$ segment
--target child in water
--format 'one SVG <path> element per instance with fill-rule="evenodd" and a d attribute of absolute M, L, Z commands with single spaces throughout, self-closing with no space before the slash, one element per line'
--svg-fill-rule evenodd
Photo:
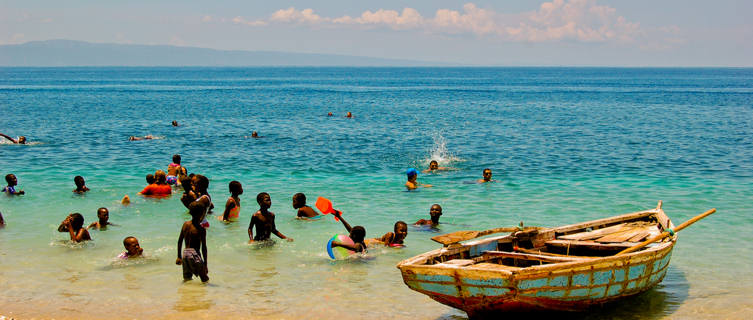
<path fill-rule="evenodd" d="M 17 186 L 17 179 L 15 175 L 13 174 L 9 174 L 5 176 L 6 183 L 7 181 L 7 186 L 2 189 L 2 192 L 6 193 L 9 195 L 24 195 L 26 191 L 20 190 L 21 191 L 16 191 L 15 187 Z"/>
<path fill-rule="evenodd" d="M 422 219 L 419 220 L 414 223 L 414 225 L 428 225 L 432 227 L 435 227 L 439 225 L 439 218 L 441 217 L 442 213 L 442 207 L 438 204 L 433 204 L 430 208 L 430 220 Z"/>
<path fill-rule="evenodd" d="M 0 228 L 4 228 L 5 226 L 5 222 L 1 212 L 0 213 Z"/>
<path fill-rule="evenodd" d="M 60 225 L 66 229 L 62 232 L 68 231 L 70 236 L 71 241 L 78 242 L 92 240 L 86 228 L 83 228 L 84 221 L 84 217 L 79 213 L 74 213 L 67 216 Z M 61 228 L 58 229 L 60 232 Z"/>
<path fill-rule="evenodd" d="M 206 234 L 206 230 L 200 223 L 205 219 L 206 211 L 205 203 L 196 200 L 189 205 L 189 211 L 192 217 L 191 221 L 186 221 L 183 225 L 179 236 L 177 250 L 178 248 L 178 257 L 175 264 L 183 266 L 183 275 L 184 281 L 191 281 L 194 275 L 198 275 L 203 283 L 209 281 L 208 272 Z M 185 249 L 181 251 L 182 245 L 185 240 Z"/>
<path fill-rule="evenodd" d="M 432 187 L 432 185 L 419 183 L 418 184 L 417 179 L 418 172 L 415 168 L 411 168 L 406 171 L 407 178 L 408 180 L 405 184 L 405 185 L 408 190 L 412 190 L 416 189 L 420 186 L 425 187 Z"/>
<path fill-rule="evenodd" d="M 289 241 L 293 241 L 294 239 L 285 236 L 276 229 L 274 213 L 268 210 L 271 206 L 271 198 L 268 193 L 262 192 L 257 195 L 257 202 L 261 208 L 252 216 L 248 229 L 249 243 L 252 243 L 256 241 L 264 241 L 270 239 L 271 234 L 274 234 L 280 238 Z M 254 225 L 256 228 L 256 236 L 253 235 L 253 229 Z"/>
<path fill-rule="evenodd" d="M 306 198 L 305 194 L 301 193 L 296 193 L 292 198 L 292 205 L 294 209 L 298 209 L 297 214 L 297 218 L 302 219 L 310 219 L 320 217 L 318 213 L 312 208 L 306 204 Z"/>
<path fill-rule="evenodd" d="M 126 250 L 126 251 L 120 254 L 117 258 L 122 259 L 127 259 L 141 256 L 144 250 L 140 246 L 138 239 L 132 236 L 128 236 L 123 240 L 123 244 Z"/>
<path fill-rule="evenodd" d="M 85 181 L 83 177 L 79 175 L 74 177 L 74 182 L 77 188 L 73 190 L 74 193 L 78 193 L 81 194 L 91 190 L 85 185 Z"/>
<path fill-rule="evenodd" d="M 365 227 L 359 226 L 351 227 L 342 217 L 340 211 L 335 210 L 333 214 L 340 220 L 348 232 L 350 237 L 354 244 L 354 245 L 345 244 L 338 241 L 332 241 L 332 247 L 342 247 L 355 252 L 359 252 L 364 253 L 367 251 L 367 247 L 364 241 L 365 235 Z"/>
<path fill-rule="evenodd" d="M 237 181 L 231 181 L 229 184 L 229 191 L 232 195 L 227 200 L 224 212 L 222 216 L 218 217 L 219 220 L 228 222 L 235 221 L 239 220 L 239 215 L 241 208 L 241 203 L 239 195 L 243 194 L 243 191 L 241 183 Z"/>
<path fill-rule="evenodd" d="M 104 230 L 109 226 L 116 226 L 116 225 L 109 222 L 109 212 L 107 208 L 102 207 L 97 210 L 97 213 L 98 221 L 95 222 L 89 225 L 87 229 L 95 228 L 98 230 Z"/>
<path fill-rule="evenodd" d="M 382 244 L 386 246 L 394 247 L 398 247 L 403 246 L 403 242 L 407 235 L 407 225 L 404 221 L 399 221 L 394 224 L 393 231 L 395 232 L 389 232 L 385 234 L 380 238 L 369 239 L 367 244 L 371 245 L 378 244 Z"/>
<path fill-rule="evenodd" d="M 187 169 L 181 165 L 181 157 L 179 154 L 175 154 L 172 158 L 173 162 L 168 165 L 167 171 L 166 182 L 170 185 L 180 185 L 180 177 L 187 175 Z"/>

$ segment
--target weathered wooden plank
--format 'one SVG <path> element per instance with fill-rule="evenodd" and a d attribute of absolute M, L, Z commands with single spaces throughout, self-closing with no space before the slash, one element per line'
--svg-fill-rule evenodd
<path fill-rule="evenodd" d="M 595 239 L 595 241 L 605 243 L 621 242 L 625 242 L 639 234 L 650 231 L 648 230 L 653 226 L 647 225 L 643 225 L 645 226 L 627 227 L 622 230 L 618 232 L 614 233 Z"/>
<path fill-rule="evenodd" d="M 577 233 L 562 236 L 558 237 L 559 239 L 570 240 L 590 240 L 595 239 L 600 237 L 614 232 L 618 230 L 627 225 L 627 223 L 622 223 L 608 227 L 595 230 Z"/>
<path fill-rule="evenodd" d="M 556 232 L 561 234 L 575 231 L 581 229 L 606 225 L 609 225 L 621 222 L 628 222 L 637 220 L 646 217 L 653 215 L 658 212 L 656 209 L 649 210 L 626 214 L 613 217 L 590 221 L 581 223 L 558 227 L 554 229 Z"/>
<path fill-rule="evenodd" d="M 486 256 L 521 259 L 542 261 L 545 262 L 564 262 L 585 261 L 590 260 L 589 258 L 579 257 L 572 257 L 550 256 L 546 256 L 537 254 L 519 253 L 500 251 L 488 251 L 484 252 L 485 257 Z"/>
<path fill-rule="evenodd" d="M 561 240 L 551 240 L 546 242 L 548 246 L 549 245 L 557 247 L 563 247 L 565 248 L 569 246 L 570 248 L 585 247 L 590 249 L 599 250 L 613 250 L 617 249 L 628 248 L 635 244 L 627 242 L 619 243 L 600 243 L 592 241 Z"/>

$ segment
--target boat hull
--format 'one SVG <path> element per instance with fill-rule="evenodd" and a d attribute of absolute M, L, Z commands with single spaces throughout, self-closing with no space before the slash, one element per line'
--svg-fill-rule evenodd
<path fill-rule="evenodd" d="M 661 282 L 666 274 L 677 235 L 673 235 L 668 241 L 653 244 L 643 250 L 627 254 L 598 257 L 562 257 L 560 263 L 542 263 L 524 267 L 517 267 L 495 263 L 484 263 L 485 259 L 469 261 L 473 257 L 481 257 L 482 252 L 493 252 L 506 238 L 482 240 L 464 245 L 460 249 L 446 248 L 438 249 L 404 261 L 399 264 L 404 283 L 410 288 L 424 294 L 441 303 L 465 311 L 471 316 L 498 312 L 540 310 L 579 311 L 647 291 Z M 658 208 L 656 218 L 666 227 L 674 227 L 668 219 Z M 442 263 L 426 263 L 427 259 L 434 260 L 441 258 Z M 551 230 L 557 232 L 573 228 L 567 226 Z M 452 259 L 460 259 L 458 265 L 452 265 Z"/>

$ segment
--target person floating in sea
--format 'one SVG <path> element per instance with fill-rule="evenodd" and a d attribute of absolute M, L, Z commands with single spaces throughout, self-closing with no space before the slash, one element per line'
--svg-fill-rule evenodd
<path fill-rule="evenodd" d="M 187 169 L 181 165 L 181 157 L 178 153 L 172 156 L 172 163 L 168 165 L 167 172 L 166 180 L 167 184 L 172 185 L 180 185 L 180 176 L 187 176 Z"/>
<path fill-rule="evenodd" d="M 168 196 L 172 194 L 172 188 L 166 182 L 166 173 L 161 170 L 156 171 L 154 176 L 155 182 L 147 186 L 140 192 L 138 194 L 146 196 L 152 196 L 163 197 Z"/>
<path fill-rule="evenodd" d="M 120 254 L 117 258 L 120 259 L 126 259 L 138 257 L 142 256 L 144 250 L 140 246 L 138 239 L 132 236 L 124 237 L 123 244 L 126 251 Z"/>
<path fill-rule="evenodd" d="M 87 227 L 87 229 L 95 228 L 98 230 L 106 230 L 107 226 L 118 226 L 114 224 L 109 222 L 109 210 L 106 208 L 102 207 L 97 210 L 97 213 L 98 221 L 94 222 Z"/>
<path fill-rule="evenodd" d="M 231 181 L 229 184 L 229 191 L 231 194 L 226 203 L 225 209 L 222 216 L 218 216 L 219 220 L 227 222 L 236 221 L 239 219 L 241 207 L 241 201 L 239 197 L 243 192 L 242 184 L 237 181 Z"/>
<path fill-rule="evenodd" d="M 328 112 L 327 116 L 330 117 L 334 116 L 333 115 L 333 113 L 332 112 Z"/>
<path fill-rule="evenodd" d="M 348 111 L 345 117 L 348 118 L 353 118 L 353 116 L 351 112 L 349 111 Z"/>
<path fill-rule="evenodd" d="M 173 120 L 171 124 L 172 124 L 173 127 L 178 127 L 179 125 L 177 121 L 175 120 Z"/>
<path fill-rule="evenodd" d="M 191 281 L 194 275 L 198 275 L 203 283 L 209 281 L 208 272 L 207 245 L 206 244 L 206 230 L 201 224 L 206 215 L 206 208 L 204 202 L 196 201 L 189 204 L 189 212 L 193 218 L 189 221 L 186 221 L 183 225 L 179 236 L 177 248 L 178 254 L 176 261 L 176 265 L 182 265 L 184 281 Z M 184 240 L 186 248 L 181 251 Z"/>
<path fill-rule="evenodd" d="M 91 240 L 90 235 L 86 228 L 83 228 L 84 221 L 84 217 L 79 213 L 72 213 L 65 218 L 58 229 L 58 231 L 63 232 L 69 232 L 70 237 L 71 241 L 78 242 L 86 241 Z"/>
<path fill-rule="evenodd" d="M 298 209 L 297 212 L 297 218 L 300 219 L 307 219 L 305 220 L 314 219 L 321 216 L 312 208 L 306 204 L 306 198 L 305 194 L 301 193 L 296 193 L 292 198 L 292 205 L 294 209 Z"/>
<path fill-rule="evenodd" d="M 268 210 L 272 206 L 271 198 L 268 193 L 262 192 L 257 195 L 257 202 L 261 208 L 257 212 L 253 214 L 248 229 L 249 243 L 252 243 L 256 241 L 265 241 L 270 239 L 271 234 L 274 234 L 280 238 L 288 241 L 292 241 L 295 239 L 287 237 L 276 229 L 274 213 Z M 253 233 L 253 227 L 256 227 L 256 237 Z"/>
<path fill-rule="evenodd" d="M 408 190 L 413 190 L 418 188 L 419 186 L 424 187 L 432 187 L 432 185 L 428 184 L 417 183 L 417 178 L 418 172 L 415 168 L 411 168 L 406 171 L 407 179 L 407 183 L 406 181 L 405 185 Z"/>
<path fill-rule="evenodd" d="M 364 240 L 366 232 L 365 227 L 359 226 L 351 227 L 342 217 L 340 211 L 335 210 L 333 214 L 340 220 L 345 228 L 349 233 L 349 238 L 353 241 L 353 245 L 348 244 L 337 241 L 332 241 L 331 246 L 334 247 L 342 247 L 352 251 L 357 252 L 365 253 L 367 250 L 367 246 Z"/>
<path fill-rule="evenodd" d="M 5 138 L 15 144 L 26 144 L 27 140 L 25 136 L 20 136 L 16 138 L 18 139 L 14 139 L 11 137 L 2 133 L 0 133 L 0 136 Z"/>
<path fill-rule="evenodd" d="M 155 139 L 156 138 L 152 135 L 148 135 L 141 137 L 131 136 L 129 137 L 129 141 L 147 140 Z"/>
<path fill-rule="evenodd" d="M 389 232 L 385 234 L 380 238 L 367 239 L 366 244 L 369 245 L 382 244 L 386 246 L 397 247 L 403 246 L 404 239 L 407 237 L 407 224 L 402 221 L 398 221 L 394 224 L 393 231 L 395 232 Z"/>
<path fill-rule="evenodd" d="M 81 176 L 75 176 L 74 178 L 74 182 L 77 188 L 72 191 L 76 193 L 82 194 L 91 190 L 85 185 L 85 181 L 83 177 Z"/>
<path fill-rule="evenodd" d="M 493 180 L 492 177 L 492 170 L 488 168 L 485 168 L 482 173 L 483 178 L 478 180 L 477 183 L 496 182 L 496 180 Z"/>
<path fill-rule="evenodd" d="M 22 190 L 17 191 L 16 189 L 17 183 L 17 177 L 13 174 L 7 174 L 5 177 L 6 183 L 7 181 L 7 186 L 3 188 L 1 192 L 7 193 L 9 195 L 24 195 L 26 191 Z"/>
<path fill-rule="evenodd" d="M 428 225 L 432 227 L 437 227 L 439 224 L 439 220 L 442 214 L 442 207 L 438 204 L 433 204 L 430 208 L 430 220 L 422 219 L 419 220 L 414 223 L 414 225 Z"/>

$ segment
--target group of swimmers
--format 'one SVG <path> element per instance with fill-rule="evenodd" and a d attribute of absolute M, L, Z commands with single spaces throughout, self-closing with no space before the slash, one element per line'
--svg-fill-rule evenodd
<path fill-rule="evenodd" d="M 214 206 L 208 193 L 209 179 L 201 174 L 188 174 L 188 170 L 182 166 L 180 155 L 173 155 L 173 161 L 167 168 L 167 172 L 160 170 L 146 176 L 147 186 L 138 194 L 151 197 L 165 197 L 173 194 L 173 187 L 182 187 L 184 191 L 180 200 L 187 209 L 192 219 L 183 223 L 178 239 L 176 264 L 182 265 L 184 280 L 189 281 L 196 275 L 204 282 L 208 281 L 206 230 L 210 225 L 206 218 Z M 342 247 L 355 252 L 365 252 L 368 247 L 380 244 L 393 247 L 402 246 L 408 232 L 408 225 L 403 221 L 396 221 L 392 232 L 388 232 L 379 238 L 365 239 L 366 229 L 362 226 L 351 226 L 342 216 L 340 211 L 334 210 L 333 214 L 343 225 L 353 243 L 346 243 L 339 241 L 332 241 L 332 247 Z M 268 241 L 272 234 L 288 241 L 295 240 L 283 234 L 276 228 L 274 212 L 268 211 L 272 204 L 270 194 L 263 192 L 256 197 L 259 208 L 252 216 L 248 228 L 249 243 Z M 105 230 L 109 226 L 114 226 L 109 220 L 109 210 L 103 207 L 97 210 L 97 221 L 84 228 L 84 217 L 79 213 L 71 213 L 61 223 L 57 231 L 68 233 L 71 241 L 76 242 L 91 240 L 89 229 Z M 239 181 L 231 181 L 228 186 L 230 194 L 227 200 L 222 214 L 216 218 L 224 222 L 237 221 L 240 217 L 242 186 Z M 297 210 L 297 218 L 310 220 L 320 218 L 321 214 L 306 204 L 306 196 L 302 193 L 296 193 L 292 198 L 292 207 Z M 123 241 L 125 251 L 118 256 L 119 260 L 143 256 L 143 250 L 140 246 L 137 238 L 128 235 Z M 433 204 L 429 211 L 430 219 L 420 219 L 413 225 L 438 227 L 443 208 L 438 204 Z M 5 177 L 7 184 L 1 191 L 9 195 L 24 195 L 24 190 L 15 190 L 18 183 L 15 175 L 9 174 Z M 411 168 L 406 173 L 408 181 L 404 184 L 409 191 L 420 187 L 431 187 L 433 186 L 416 182 L 418 170 Z M 76 187 L 72 192 L 81 194 L 90 191 L 81 175 L 74 178 Z M 429 172 L 455 169 L 441 166 L 433 159 L 424 173 Z M 493 182 L 491 169 L 485 168 L 482 177 L 477 183 Z M 1 133 L 0 135 L 17 143 L 25 143 L 25 136 L 15 140 Z M 121 201 L 124 206 L 130 204 L 130 198 L 126 195 Z M 0 227 L 5 227 L 5 222 L 0 212 Z M 346 117 L 353 116 L 349 111 Z M 173 126 L 177 126 L 177 122 L 173 121 Z M 258 137 L 255 131 L 253 137 Z"/>

